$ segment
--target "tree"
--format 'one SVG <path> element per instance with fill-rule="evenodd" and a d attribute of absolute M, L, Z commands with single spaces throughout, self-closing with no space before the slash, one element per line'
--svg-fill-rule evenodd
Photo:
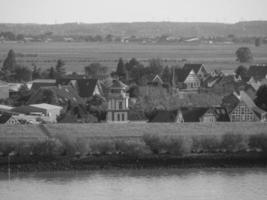
<path fill-rule="evenodd" d="M 251 50 L 247 47 L 242 47 L 238 49 L 235 54 L 236 54 L 237 60 L 238 61 L 242 63 L 251 62 L 253 60 L 253 56 Z"/>
<path fill-rule="evenodd" d="M 163 69 L 162 76 L 162 80 L 167 83 L 171 83 L 172 79 L 172 73 L 169 67 L 167 66 Z"/>
<path fill-rule="evenodd" d="M 261 38 L 256 38 L 255 41 L 255 46 L 257 47 L 261 46 L 262 41 Z"/>
<path fill-rule="evenodd" d="M 16 58 L 15 53 L 12 49 L 10 50 L 9 51 L 7 57 L 4 61 L 3 64 L 2 70 L 5 72 L 10 71 L 8 72 L 13 72 L 15 69 L 17 64 L 16 62 Z"/>
<path fill-rule="evenodd" d="M 125 66 L 122 58 L 120 58 L 118 63 L 116 73 L 118 77 L 124 79 L 126 76 L 127 71 L 126 73 L 126 67 Z"/>
<path fill-rule="evenodd" d="M 92 63 L 88 66 L 87 66 L 84 68 L 86 76 L 89 78 L 95 79 L 99 79 L 102 80 L 107 78 L 108 76 L 108 69 L 107 67 L 102 65 L 99 63 Z"/>
<path fill-rule="evenodd" d="M 65 69 L 64 65 L 65 67 L 65 62 L 63 60 L 59 59 L 58 61 L 57 59 L 57 63 L 55 68 L 56 70 L 56 76 L 60 78 L 64 76 L 66 72 Z"/>
<path fill-rule="evenodd" d="M 147 68 L 147 72 L 152 74 L 155 75 L 160 74 L 162 72 L 163 68 L 162 64 L 160 59 L 156 58 L 158 59 L 153 59 L 149 60 L 149 66 Z"/>
<path fill-rule="evenodd" d="M 25 105 L 26 103 L 29 99 L 31 95 L 31 92 L 26 84 L 23 84 L 19 89 L 17 98 L 16 99 L 16 106 L 18 106 Z"/>
<path fill-rule="evenodd" d="M 23 82 L 27 82 L 32 80 L 32 70 L 27 67 L 23 66 L 17 66 L 15 69 L 14 73 L 15 79 L 16 81 Z"/>
<path fill-rule="evenodd" d="M 50 79 L 54 79 L 56 77 L 56 73 L 55 72 L 54 67 L 50 67 L 50 69 L 48 69 L 48 78 Z"/>
<path fill-rule="evenodd" d="M 37 65 L 33 63 L 32 65 L 33 67 L 32 74 L 32 78 L 33 80 L 38 79 L 40 79 L 42 77 L 41 72 L 41 68 L 39 68 L 36 66 Z"/>
<path fill-rule="evenodd" d="M 256 94 L 255 104 L 259 107 L 266 111 L 267 111 L 267 85 L 261 85 Z"/>
<path fill-rule="evenodd" d="M 241 65 L 235 70 L 235 73 L 236 75 L 241 77 L 243 81 L 244 79 L 246 81 L 248 77 L 248 70 L 245 66 Z"/>

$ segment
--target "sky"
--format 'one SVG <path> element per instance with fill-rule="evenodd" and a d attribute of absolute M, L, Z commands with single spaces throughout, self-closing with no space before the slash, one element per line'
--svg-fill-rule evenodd
<path fill-rule="evenodd" d="M 266 10 L 267 6 L 267 0 L 0 0 L 0 23 L 28 23 L 51 24 L 55 24 L 72 22 L 89 23 L 118 22 L 132 22 L 155 21 L 193 22 L 215 22 L 234 23 L 239 21 L 262 20 L 267 20 L 267 14 Z"/>

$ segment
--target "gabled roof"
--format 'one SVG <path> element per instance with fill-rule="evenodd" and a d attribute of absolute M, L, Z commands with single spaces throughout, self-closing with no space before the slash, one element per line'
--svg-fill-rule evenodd
<path fill-rule="evenodd" d="M 247 73 L 249 77 L 253 77 L 255 81 L 256 80 L 261 80 L 265 78 L 267 74 L 267 65 L 253 65 L 249 67 L 248 72 L 249 73 Z"/>
<path fill-rule="evenodd" d="M 195 107 L 185 108 L 185 107 L 180 109 L 182 113 L 184 121 L 185 122 L 200 122 L 200 118 L 209 110 L 209 108 L 203 107 Z"/>
<path fill-rule="evenodd" d="M 175 77 L 177 82 L 184 82 L 188 76 L 191 71 L 190 69 L 184 69 L 178 68 L 176 69 L 175 70 Z"/>
<path fill-rule="evenodd" d="M 203 65 L 204 64 L 193 64 L 187 63 L 189 64 L 185 64 L 183 68 L 185 70 L 190 70 L 188 71 L 194 70 L 194 71 L 197 75 L 199 72 L 199 71 Z"/>
<path fill-rule="evenodd" d="M 167 110 L 158 110 L 154 116 L 150 119 L 149 118 L 149 122 L 162 123 L 166 123 L 175 122 L 177 117 L 178 111 L 176 110 L 169 111 Z"/>
<path fill-rule="evenodd" d="M 31 89 L 32 91 L 36 91 L 41 88 L 45 87 L 56 86 L 56 82 L 34 82 L 32 85 Z"/>
<path fill-rule="evenodd" d="M 229 95 L 225 98 L 224 99 L 223 105 L 226 107 L 229 114 L 233 112 L 237 106 L 241 103 L 243 103 L 252 111 L 260 118 L 261 114 L 267 113 L 265 111 L 256 106 L 254 102 L 250 97 L 245 91 L 240 91 L 239 93 L 235 92 L 234 93 Z"/>
<path fill-rule="evenodd" d="M 92 97 L 96 87 L 98 86 L 98 80 L 96 79 L 80 79 L 75 82 L 77 82 L 78 92 L 80 96 L 81 97 L 85 98 L 86 97 Z"/>
<path fill-rule="evenodd" d="M 111 84 L 110 88 L 125 89 L 128 87 L 128 86 L 119 80 L 116 79 L 112 81 L 112 86 Z"/>
<path fill-rule="evenodd" d="M 41 88 L 33 94 L 31 96 L 27 103 L 27 104 L 31 104 L 46 103 L 54 105 L 61 105 L 66 104 L 69 102 L 70 102 L 75 105 L 84 103 L 80 96 L 78 94 L 76 90 L 71 86 L 55 86 L 51 87 L 45 87 Z M 44 99 L 44 98 L 48 91 L 51 92 L 51 102 L 46 102 Z"/>
<path fill-rule="evenodd" d="M 159 75 L 157 75 L 153 78 L 152 82 L 154 82 L 158 83 L 163 84 L 163 80 L 161 79 Z"/>
<path fill-rule="evenodd" d="M 67 78 L 65 79 L 59 79 L 57 80 L 57 84 L 62 85 L 68 85 L 72 82 L 74 82 L 74 86 L 77 87 L 78 93 L 80 97 L 85 98 L 92 97 L 96 87 L 100 87 L 99 88 L 101 91 L 101 86 L 98 81 L 97 79 L 81 79 L 83 78 L 75 79 L 71 79 Z"/>
<path fill-rule="evenodd" d="M 31 104 L 30 106 L 32 107 L 44 109 L 48 110 L 59 109 L 64 109 L 60 106 L 58 106 L 50 104 L 45 103 L 42 103 L 38 104 Z"/>

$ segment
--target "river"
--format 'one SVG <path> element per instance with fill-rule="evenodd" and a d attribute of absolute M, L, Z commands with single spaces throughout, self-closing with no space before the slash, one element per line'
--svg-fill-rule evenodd
<path fill-rule="evenodd" d="M 267 169 L 258 168 L 244 169 L 237 169 L 173 169 L 129 170 L 110 170 L 81 172 L 21 173 L 12 173 L 9 181 L 7 174 L 0 174 L 0 199 L 3 200 L 263 200 L 267 199 Z"/>

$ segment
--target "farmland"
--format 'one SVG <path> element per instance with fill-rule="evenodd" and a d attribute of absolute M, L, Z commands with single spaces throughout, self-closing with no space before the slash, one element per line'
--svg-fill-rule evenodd
<path fill-rule="evenodd" d="M 58 42 L 45 43 L 37 42 L 30 42 L 28 43 L 0 43 L 0 62 L 2 62 L 6 56 L 9 49 L 13 49 L 17 54 L 17 61 L 23 65 L 30 66 L 34 63 L 39 67 L 44 69 L 55 65 L 57 59 L 62 59 L 65 61 L 67 71 L 72 71 L 81 72 L 85 66 L 93 62 L 99 62 L 104 65 L 108 66 L 111 70 L 115 68 L 117 63 L 118 58 L 122 57 L 124 60 L 134 57 L 146 64 L 149 59 L 155 58 L 159 58 L 163 60 L 164 65 L 180 65 L 182 59 L 186 59 L 187 61 L 204 63 L 208 70 L 217 69 L 228 71 L 235 69 L 240 64 L 235 61 L 235 51 L 241 46 L 248 46 L 252 51 L 255 63 L 267 63 L 267 44 L 257 48 L 252 45 L 222 44 L 194 44 L 190 45 L 180 44 L 144 44 L 130 43 L 126 44 L 120 43 L 100 43 L 72 42 L 74 43 Z"/>

